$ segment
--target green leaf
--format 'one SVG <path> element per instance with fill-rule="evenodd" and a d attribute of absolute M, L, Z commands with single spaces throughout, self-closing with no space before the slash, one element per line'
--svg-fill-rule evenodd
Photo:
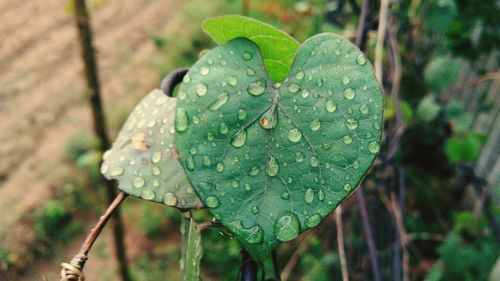
<path fill-rule="evenodd" d="M 482 145 L 484 141 L 482 135 L 478 134 L 468 134 L 464 139 L 454 138 L 449 139 L 446 143 L 445 147 L 445 151 L 448 158 L 450 162 L 455 163 L 462 161 L 470 162 L 474 162 L 478 157 L 480 153 Z"/>
<path fill-rule="evenodd" d="M 302 232 L 318 225 L 343 200 L 352 193 L 373 162 L 380 147 L 383 101 L 380 89 L 370 64 L 359 50 L 347 40 L 334 34 L 325 33 L 312 37 L 302 45 L 296 56 L 288 78 L 281 84 L 272 84 L 262 67 L 262 58 L 258 46 L 247 38 L 238 38 L 214 49 L 201 58 L 188 72 L 178 92 L 178 107 L 176 117 L 176 141 L 182 165 L 199 196 L 215 217 L 231 231 L 254 258 L 261 260 L 282 241 L 292 240 Z"/>
<path fill-rule="evenodd" d="M 457 78 L 460 68 L 460 64 L 457 59 L 455 59 L 449 56 L 439 56 L 432 59 L 428 65 L 426 66 L 424 75 L 426 83 L 433 92 L 438 93 L 443 91 L 453 85 Z"/>
<path fill-rule="evenodd" d="M 265 67 L 270 79 L 275 82 L 281 82 L 287 75 L 291 67 L 294 56 L 300 45 L 297 41 L 282 31 L 277 29 L 270 25 L 250 18 L 232 15 L 234 16 L 224 16 L 212 18 L 205 21 L 202 26 L 205 32 L 212 37 L 217 44 L 221 45 L 226 43 L 233 39 L 240 37 L 248 38 L 256 44 L 260 48 Z"/>
<path fill-rule="evenodd" d="M 424 97 L 419 104 L 417 108 L 417 116 L 422 120 L 428 122 L 430 122 L 436 118 L 440 111 L 440 106 L 432 95 L 431 95 Z"/>
<path fill-rule="evenodd" d="M 101 172 L 106 178 L 118 180 L 120 189 L 131 195 L 152 201 L 183 209 L 200 208 L 202 205 L 188 181 L 181 165 L 178 160 L 178 152 L 174 145 L 175 133 L 173 128 L 176 99 L 167 97 L 161 90 L 154 90 L 143 99 L 134 109 L 125 123 L 111 149 L 106 152 L 103 156 L 104 161 L 101 167 Z"/>
<path fill-rule="evenodd" d="M 181 224 L 182 244 L 182 257 L 180 262 L 181 266 L 181 281 L 196 281 L 200 280 L 200 262 L 203 254 L 202 250 L 201 239 L 201 234 L 192 218 L 184 218 L 183 216 Z"/>

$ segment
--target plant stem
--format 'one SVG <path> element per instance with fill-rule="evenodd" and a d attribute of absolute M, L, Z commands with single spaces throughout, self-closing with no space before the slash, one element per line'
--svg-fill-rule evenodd
<path fill-rule="evenodd" d="M 379 19 L 377 37 L 376 45 L 375 50 L 375 61 L 374 66 L 375 74 L 381 86 L 383 83 L 382 63 L 383 55 L 383 49 L 385 38 L 387 22 L 389 4 L 389 0 L 381 0 L 380 6 Z"/>
<path fill-rule="evenodd" d="M 339 205 L 336 209 L 335 214 L 336 218 L 337 242 L 338 249 L 339 253 L 341 268 L 342 276 L 342 280 L 345 281 L 349 281 L 347 262 L 344 246 L 343 224 L 342 221 L 342 207 Z"/>
<path fill-rule="evenodd" d="M 376 253 L 376 249 L 373 237 L 373 235 L 369 219 L 366 203 L 366 201 L 362 187 L 361 185 L 356 192 L 359 203 L 363 229 L 367 243 L 369 254 L 372 271 L 374 281 L 381 281 L 377 257 Z"/>
<path fill-rule="evenodd" d="M 85 4 L 85 0 L 74 0 L 75 16 L 79 39 L 81 44 L 82 58 L 85 68 L 85 74 L 88 90 L 88 98 L 91 106 L 93 119 L 93 125 L 94 131 L 99 141 L 99 150 L 103 153 L 109 146 L 109 139 L 107 133 L 107 128 L 101 98 L 97 64 L 93 44 L 92 30 L 90 24 L 90 19 Z M 123 239 L 124 236 L 123 225 L 120 214 L 119 209 L 116 209 L 111 216 L 111 221 L 113 233 L 115 253 L 119 267 L 120 275 L 122 281 L 130 281 L 131 279 L 128 269 L 126 260 L 125 247 Z M 108 203 L 112 203 L 117 193 L 115 183 L 101 178 L 105 184 Z"/>
<path fill-rule="evenodd" d="M 124 201 L 127 196 L 124 192 L 120 192 L 108 207 L 105 212 L 100 218 L 97 224 L 92 228 L 90 232 L 87 236 L 79 251 L 77 255 L 75 255 L 69 264 L 62 264 L 61 280 L 83 280 L 83 275 L 81 272 L 84 266 L 87 259 L 87 255 L 98 237 L 102 231 L 104 227 L 117 209 L 120 204 Z"/>
<path fill-rule="evenodd" d="M 241 249 L 242 258 L 241 279 L 241 281 L 257 281 L 257 263 L 256 263 L 245 249 Z"/>
<path fill-rule="evenodd" d="M 366 25 L 370 3 L 370 1 L 368 0 L 364 0 L 362 5 L 360 17 L 358 25 L 356 40 L 355 44 L 360 50 L 364 51 L 364 47 L 366 44 L 366 39 L 367 29 Z"/>

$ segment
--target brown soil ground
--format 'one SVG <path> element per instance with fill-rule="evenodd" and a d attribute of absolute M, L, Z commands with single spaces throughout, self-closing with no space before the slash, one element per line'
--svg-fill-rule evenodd
<path fill-rule="evenodd" d="M 50 198 L 54 183 L 64 169 L 63 160 L 66 154 L 65 145 L 70 137 L 79 132 L 91 130 L 90 111 L 83 97 L 84 88 L 81 63 L 75 26 L 71 15 L 64 8 L 64 0 L 27 1 L 0 0 L 0 250 L 12 250 L 30 244 L 34 238 L 31 228 L 20 222 Z M 125 1 L 109 0 L 106 6 L 92 13 L 95 32 L 95 46 L 98 51 L 99 67 L 106 110 L 111 115 L 126 104 L 131 105 L 141 96 L 159 84 L 158 70 L 152 66 L 151 57 L 155 50 L 149 37 L 156 32 L 167 32 L 179 26 L 179 18 L 174 11 L 182 1 L 166 0 L 131 0 Z M 110 257 L 90 260 L 86 269 L 87 280 L 115 280 Z M 35 265 L 33 269 L 45 269 L 47 280 L 55 280 L 58 269 L 44 262 Z M 133 230 L 127 233 L 127 242 L 137 241 L 137 234 Z M 40 272 L 34 273 L 22 280 L 41 280 Z M 105 279 L 94 277 L 105 270 L 111 274 Z M 75 244 L 67 249 L 68 257 L 79 247 Z M 101 240 L 110 240 L 106 231 Z M 89 227 L 94 223 L 89 221 Z M 134 249 L 129 254 L 134 255 Z"/>

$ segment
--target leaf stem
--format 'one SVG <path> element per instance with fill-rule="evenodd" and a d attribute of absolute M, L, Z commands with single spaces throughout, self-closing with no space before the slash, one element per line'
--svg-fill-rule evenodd
<path fill-rule="evenodd" d="M 88 258 L 87 256 L 94 243 L 102 231 L 104 227 L 120 204 L 124 201 L 128 194 L 120 191 L 113 201 L 108 207 L 105 212 L 100 218 L 98 222 L 90 232 L 81 247 L 79 252 L 72 259 L 69 263 L 65 263 L 61 264 L 62 268 L 61 273 L 61 280 L 69 281 L 72 280 L 84 280 L 83 275 L 81 272 L 82 271 L 86 261 Z"/>

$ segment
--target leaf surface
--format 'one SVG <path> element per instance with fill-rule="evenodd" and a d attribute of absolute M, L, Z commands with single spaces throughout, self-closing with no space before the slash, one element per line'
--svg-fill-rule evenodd
<path fill-rule="evenodd" d="M 334 34 L 320 34 L 306 41 L 298 51 L 287 79 L 281 84 L 272 84 L 262 66 L 262 58 L 258 46 L 248 39 L 238 38 L 210 51 L 191 68 L 179 89 L 176 118 L 176 140 L 181 160 L 189 179 L 202 200 L 216 218 L 232 232 L 255 259 L 262 260 L 281 242 L 292 240 L 302 232 L 315 227 L 327 216 L 354 190 L 373 162 L 380 147 L 383 105 L 382 95 L 370 64 L 359 50 L 347 40 Z"/>
<path fill-rule="evenodd" d="M 119 188 L 128 194 L 148 200 L 183 209 L 199 208 L 203 205 L 192 188 L 178 160 L 178 153 L 174 143 L 175 139 L 175 132 L 173 127 L 176 104 L 176 99 L 168 97 L 160 90 L 155 90 L 150 93 L 137 105 L 129 116 L 112 147 L 103 156 L 104 161 L 101 167 L 101 173 L 108 179 L 118 179 Z"/>
<path fill-rule="evenodd" d="M 300 45 L 296 40 L 282 31 L 262 22 L 247 17 L 231 15 L 233 16 L 225 16 L 217 17 L 206 20 L 203 24 L 204 31 L 212 37 L 217 44 L 224 44 L 235 38 L 242 37 L 247 38 L 257 44 L 261 51 L 265 67 L 271 80 L 275 82 L 280 82 L 284 80 L 289 71 L 292 64 L 293 58 Z"/>

